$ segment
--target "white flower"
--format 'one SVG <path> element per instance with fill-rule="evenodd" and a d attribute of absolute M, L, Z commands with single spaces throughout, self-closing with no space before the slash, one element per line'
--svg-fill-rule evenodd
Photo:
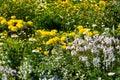
<path fill-rule="evenodd" d="M 71 47 L 69 46 L 66 47 L 67 50 L 71 50 Z"/>
<path fill-rule="evenodd" d="M 34 38 L 29 38 L 29 41 L 36 41 L 36 39 Z"/>
<path fill-rule="evenodd" d="M 93 23 L 92 27 L 96 27 L 98 25 L 94 24 Z"/>
<path fill-rule="evenodd" d="M 0 42 L 0 46 L 1 46 L 5 43 L 2 42 Z"/>
<path fill-rule="evenodd" d="M 78 53 L 74 50 L 72 50 L 71 53 L 72 56 L 77 54 Z"/>
<path fill-rule="evenodd" d="M 109 71 L 108 76 L 112 76 L 116 74 L 114 72 L 110 72 Z"/>
<path fill-rule="evenodd" d="M 95 67 L 99 67 L 100 65 L 100 57 L 95 57 L 97 58 L 93 58 L 93 64 Z"/>
<path fill-rule="evenodd" d="M 79 59 L 81 61 L 87 61 L 88 59 L 88 57 L 86 56 L 80 56 Z"/>
<path fill-rule="evenodd" d="M 2 66 L 0 66 L 0 71 L 3 71 L 4 69 L 4 67 Z"/>
<path fill-rule="evenodd" d="M 11 38 L 17 38 L 19 36 L 17 34 L 13 34 L 12 33 Z"/>
<path fill-rule="evenodd" d="M 36 49 L 35 49 L 31 51 L 34 53 L 38 53 L 40 51 Z"/>

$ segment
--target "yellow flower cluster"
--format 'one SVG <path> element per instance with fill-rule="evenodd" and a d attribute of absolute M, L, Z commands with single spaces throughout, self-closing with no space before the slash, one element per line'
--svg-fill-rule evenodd
<path fill-rule="evenodd" d="M 99 3 L 101 5 L 105 6 L 106 4 L 106 2 L 102 0 L 100 0 Z"/>
<path fill-rule="evenodd" d="M 77 28 L 80 34 L 84 34 L 86 36 L 90 37 L 94 35 L 99 34 L 99 32 L 97 31 L 90 31 L 90 29 L 86 28 L 85 28 L 82 26 L 78 26 Z"/>
<path fill-rule="evenodd" d="M 46 31 L 44 30 L 37 30 L 36 33 L 42 35 L 42 37 L 55 36 L 57 34 L 57 30 Z"/>
<path fill-rule="evenodd" d="M 53 44 L 60 40 L 60 38 L 56 36 L 56 37 L 50 39 L 46 42 L 46 46 L 47 45 Z"/>
<path fill-rule="evenodd" d="M 4 17 L 0 17 L 0 24 L 6 25 L 9 30 L 14 32 L 18 32 L 16 31 L 23 29 L 25 24 L 29 25 L 27 26 L 30 27 L 28 26 L 33 26 L 33 22 L 31 21 L 26 22 L 22 20 L 18 19 L 16 19 L 16 16 L 11 16 L 11 18 L 8 22 Z"/>
<path fill-rule="evenodd" d="M 23 28 L 24 26 L 24 21 L 22 20 L 12 19 L 7 22 L 8 25 L 8 29 L 12 31 L 16 31 L 17 33 L 18 30 Z"/>
<path fill-rule="evenodd" d="M 4 17 L 0 17 L 0 22 L 1 24 L 5 24 L 6 26 L 7 22 L 6 19 Z"/>

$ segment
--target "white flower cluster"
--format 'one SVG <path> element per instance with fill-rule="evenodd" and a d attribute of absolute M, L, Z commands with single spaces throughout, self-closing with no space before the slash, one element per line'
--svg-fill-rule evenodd
<path fill-rule="evenodd" d="M 94 67 L 100 67 L 100 64 L 101 60 L 104 65 L 104 69 L 105 68 L 107 69 L 111 64 L 113 62 L 116 60 L 115 55 L 115 53 L 120 54 L 120 40 L 117 39 L 113 37 L 111 37 L 104 35 L 95 35 L 92 37 L 85 37 L 85 39 L 75 38 L 73 42 L 73 45 L 71 46 L 66 46 L 70 48 L 68 49 L 71 50 L 71 54 L 72 56 L 77 54 L 80 53 L 84 53 L 85 51 L 85 54 L 88 50 L 88 53 L 86 54 L 94 55 L 93 59 L 93 63 Z M 81 55 L 79 60 L 84 61 L 88 59 L 86 58 L 90 56 L 85 56 L 87 57 L 83 56 L 83 58 Z"/>
<path fill-rule="evenodd" d="M 16 70 L 12 69 L 11 68 L 6 66 L 7 67 L 1 66 L 0 67 L 0 72 L 3 72 L 2 79 L 3 80 L 7 80 L 8 79 L 7 75 L 9 74 L 13 75 L 13 73 L 16 73 Z"/>

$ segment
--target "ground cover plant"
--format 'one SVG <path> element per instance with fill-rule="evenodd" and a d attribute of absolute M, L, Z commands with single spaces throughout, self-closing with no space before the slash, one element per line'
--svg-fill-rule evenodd
<path fill-rule="evenodd" d="M 0 79 L 3 80 L 119 80 L 120 78 L 120 2 L 116 0 L 82 0 L 78 1 L 72 0 L 32 0 L 0 0 Z"/>

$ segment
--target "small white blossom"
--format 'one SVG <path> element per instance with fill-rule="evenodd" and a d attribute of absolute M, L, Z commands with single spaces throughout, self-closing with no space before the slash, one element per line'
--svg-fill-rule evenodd
<path fill-rule="evenodd" d="M 72 50 L 71 53 L 72 56 L 76 55 L 78 53 L 74 50 Z"/>
<path fill-rule="evenodd" d="M 11 38 L 15 38 L 20 37 L 16 34 L 12 34 L 11 37 Z"/>
<path fill-rule="evenodd" d="M 36 41 L 36 39 L 34 38 L 29 38 L 29 41 Z"/>
<path fill-rule="evenodd" d="M 0 42 L 0 46 L 1 46 L 5 43 L 2 42 Z"/>
<path fill-rule="evenodd" d="M 108 76 L 114 76 L 116 74 L 114 72 L 110 72 L 109 71 Z"/>
<path fill-rule="evenodd" d="M 38 53 L 40 51 L 37 49 L 32 50 L 33 53 Z"/>
<path fill-rule="evenodd" d="M 81 61 L 87 61 L 88 59 L 88 57 L 86 56 L 80 56 L 79 59 Z"/>

